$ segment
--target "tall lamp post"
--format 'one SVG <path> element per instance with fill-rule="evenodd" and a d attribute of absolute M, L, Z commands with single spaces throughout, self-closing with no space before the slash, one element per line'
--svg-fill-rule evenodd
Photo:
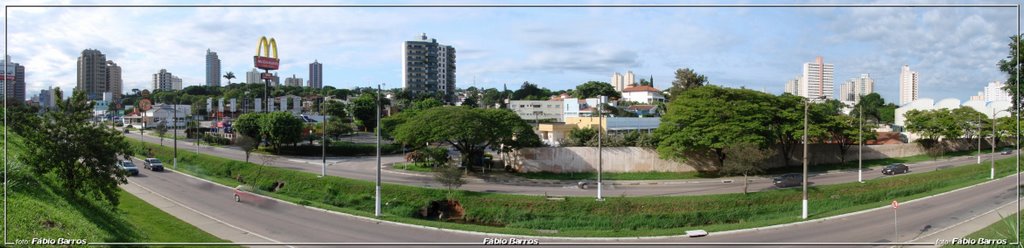
<path fill-rule="evenodd" d="M 598 96 L 598 131 L 597 129 L 598 135 L 598 180 L 597 184 L 598 188 L 597 193 L 597 201 L 603 201 L 602 189 L 603 187 L 602 177 L 603 165 L 603 147 L 602 143 L 603 115 L 603 101 L 604 96 Z"/>
<path fill-rule="evenodd" d="M 322 166 L 321 177 L 326 176 L 326 148 L 327 142 L 326 144 L 327 128 L 327 117 L 325 113 L 326 96 L 324 96 L 323 100 L 320 105 L 321 113 L 323 120 L 322 125 L 322 139 L 321 143 L 322 151 Z"/>
<path fill-rule="evenodd" d="M 177 124 L 177 109 L 179 104 L 180 106 L 180 99 L 176 97 L 176 103 L 173 107 L 173 131 L 173 144 L 174 148 L 173 152 L 174 156 L 173 161 L 173 167 L 176 171 L 177 168 L 176 166 L 177 164 L 177 129 L 178 131 Z"/>
<path fill-rule="evenodd" d="M 862 154 L 864 142 L 863 137 L 863 123 L 864 119 L 863 110 L 863 105 L 858 106 L 860 119 L 859 122 L 858 145 L 858 180 L 860 183 L 864 183 L 862 173 L 863 175 L 863 158 Z"/>
<path fill-rule="evenodd" d="M 982 127 L 981 119 L 983 115 L 983 114 L 979 115 L 978 114 L 977 129 L 977 138 L 978 142 L 977 149 L 977 164 L 981 164 L 981 156 L 982 156 L 980 152 L 981 146 L 981 141 L 982 137 L 981 132 L 981 125 Z"/>
<path fill-rule="evenodd" d="M 377 98 L 376 119 L 376 127 L 377 131 L 376 144 L 376 159 L 377 165 L 376 176 L 375 199 L 375 216 L 380 218 L 381 214 L 381 146 L 381 132 L 380 125 L 381 109 L 382 105 L 381 100 L 381 86 L 382 85 L 378 84 Z"/>
<path fill-rule="evenodd" d="M 1005 112 L 1010 113 L 1006 110 L 1002 110 L 998 111 L 993 110 L 992 119 L 993 117 L 992 126 L 992 141 L 990 159 L 991 163 L 990 174 L 990 179 L 994 179 L 995 171 L 994 167 L 995 157 L 994 159 L 995 153 L 995 147 L 997 146 L 996 142 L 997 142 L 996 130 L 997 114 Z"/>
<path fill-rule="evenodd" d="M 807 195 L 808 175 L 808 166 L 809 162 L 808 157 L 808 117 L 809 107 L 811 99 L 805 99 L 804 124 L 803 141 L 804 145 L 803 150 L 803 164 L 802 187 L 802 208 L 801 219 L 807 219 L 808 215 L 808 199 Z M 822 96 L 815 99 L 826 99 Z"/>

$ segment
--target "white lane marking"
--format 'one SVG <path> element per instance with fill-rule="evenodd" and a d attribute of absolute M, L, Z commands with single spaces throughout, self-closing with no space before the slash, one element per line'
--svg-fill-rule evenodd
<path fill-rule="evenodd" d="M 165 199 L 171 202 L 189 210 L 208 218 L 217 222 L 238 230 L 243 232 L 248 233 L 260 238 L 279 244 L 284 244 L 281 242 L 270 238 L 237 226 L 231 224 L 211 216 L 207 214 L 187 206 L 187 205 L 181 203 L 156 192 L 130 179 L 129 181 L 132 181 L 134 185 L 139 187 L 155 195 Z M 292 245 L 287 247 L 293 247 Z"/>

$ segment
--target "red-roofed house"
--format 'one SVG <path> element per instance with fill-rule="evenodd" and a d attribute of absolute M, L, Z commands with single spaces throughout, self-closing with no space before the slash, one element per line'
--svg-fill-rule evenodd
<path fill-rule="evenodd" d="M 633 85 L 631 87 L 625 88 L 622 92 L 622 100 L 636 102 L 646 104 L 650 104 L 658 102 L 664 102 L 665 98 L 663 94 L 657 89 L 653 87 L 644 85 L 643 86 Z"/>

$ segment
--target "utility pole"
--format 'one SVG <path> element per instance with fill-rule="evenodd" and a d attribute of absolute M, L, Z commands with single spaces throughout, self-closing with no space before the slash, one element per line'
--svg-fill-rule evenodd
<path fill-rule="evenodd" d="M 173 123 L 174 127 L 173 142 L 174 150 L 173 167 L 176 171 L 177 169 L 177 131 L 177 108 L 179 104 L 180 106 L 180 99 L 176 97 L 176 103 L 173 107 Z"/>
<path fill-rule="evenodd" d="M 323 96 L 323 100 L 320 105 L 321 113 L 323 120 L 322 124 L 323 126 L 321 146 L 322 146 L 322 166 L 321 177 L 326 176 L 326 148 L 327 142 L 326 144 L 327 129 L 328 125 L 327 124 L 327 116 L 325 111 L 326 97 L 327 96 Z"/>
<path fill-rule="evenodd" d="M 802 188 L 802 206 L 801 219 L 807 219 L 808 213 L 807 183 L 808 161 L 808 112 L 809 107 L 810 99 L 805 99 L 804 123 L 803 142 L 804 143 L 803 150 L 803 165 Z"/>
<path fill-rule="evenodd" d="M 858 107 L 860 120 L 859 121 L 859 128 L 858 141 L 859 145 L 858 152 L 858 180 L 860 183 L 864 183 L 862 175 L 863 173 L 862 165 L 863 157 L 862 159 L 863 143 L 864 143 L 863 136 L 863 123 L 864 119 L 863 112 L 863 105 Z"/>

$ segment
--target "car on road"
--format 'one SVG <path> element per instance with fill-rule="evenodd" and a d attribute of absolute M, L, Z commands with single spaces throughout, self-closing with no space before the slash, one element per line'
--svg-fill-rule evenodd
<path fill-rule="evenodd" d="M 235 187 L 233 191 L 234 191 L 233 197 L 235 202 L 240 202 L 244 201 L 253 203 L 257 205 L 261 205 L 265 203 L 265 199 L 261 197 L 256 195 L 255 190 L 253 186 L 249 185 L 242 184 Z"/>
<path fill-rule="evenodd" d="M 796 173 L 790 173 L 788 174 L 784 174 L 780 176 L 774 178 L 773 181 L 774 185 L 779 188 L 784 188 L 788 187 L 801 186 L 803 178 L 802 179 L 802 174 Z"/>
<path fill-rule="evenodd" d="M 1013 153 L 1013 150 L 1011 149 L 1005 149 L 1000 152 L 1001 155 L 1009 155 Z"/>
<path fill-rule="evenodd" d="M 139 175 L 139 171 L 137 167 L 129 160 L 120 160 L 119 162 L 118 160 L 118 165 L 122 170 L 126 171 L 128 175 L 133 176 Z"/>
<path fill-rule="evenodd" d="M 881 171 L 883 174 L 888 175 L 904 174 L 909 172 L 910 171 L 908 166 L 904 164 L 900 163 L 894 163 L 896 164 L 891 164 L 884 167 Z"/>
<path fill-rule="evenodd" d="M 164 169 L 162 163 L 159 159 L 155 158 L 146 158 L 144 161 L 144 165 L 143 167 L 152 171 L 163 171 Z"/>

